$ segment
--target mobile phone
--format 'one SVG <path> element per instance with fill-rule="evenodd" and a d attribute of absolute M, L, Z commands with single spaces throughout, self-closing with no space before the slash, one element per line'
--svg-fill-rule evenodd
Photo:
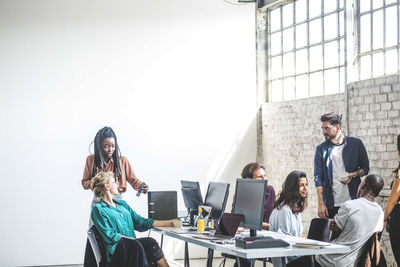
<path fill-rule="evenodd" d="M 136 196 L 139 197 L 145 185 L 145 184 L 143 181 L 139 188 L 137 193 Z"/>

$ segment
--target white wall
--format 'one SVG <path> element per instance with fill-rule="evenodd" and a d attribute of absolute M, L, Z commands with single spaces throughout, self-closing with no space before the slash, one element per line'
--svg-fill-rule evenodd
<path fill-rule="evenodd" d="M 82 189 L 80 182 L 89 145 L 98 129 L 108 124 L 115 130 L 123 155 L 127 156 L 141 179 L 147 182 L 152 190 L 179 189 L 179 179 L 199 179 L 204 189 L 209 180 L 234 181 L 244 164 L 256 158 L 256 130 L 254 117 L 256 110 L 254 4 L 232 6 L 221 0 L 116 0 L 112 1 L 100 0 L 0 0 L 0 99 L 1 181 L 0 266 L 63 264 L 82 263 L 83 257 L 91 193 Z M 136 197 L 130 187 L 124 197 L 140 214 L 147 215 L 146 196 Z"/>

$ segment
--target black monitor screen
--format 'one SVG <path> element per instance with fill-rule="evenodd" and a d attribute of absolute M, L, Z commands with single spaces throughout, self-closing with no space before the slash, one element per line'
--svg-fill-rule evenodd
<path fill-rule="evenodd" d="M 241 223 L 241 226 L 247 228 L 254 230 L 261 230 L 262 228 L 263 217 L 264 211 L 265 193 L 267 181 L 266 180 L 244 179 L 237 179 L 236 184 L 235 196 L 233 213 L 243 214 L 244 218 Z"/>
<path fill-rule="evenodd" d="M 186 181 L 182 180 L 181 183 L 181 188 L 184 201 L 186 209 L 193 210 L 197 211 L 198 207 L 198 206 L 203 204 L 201 192 L 199 184 L 199 182 Z"/>
<path fill-rule="evenodd" d="M 177 210 L 177 191 L 148 191 L 148 217 L 158 220 L 168 220 L 173 219 L 178 217 Z"/>
<path fill-rule="evenodd" d="M 215 182 L 210 182 L 208 188 L 204 203 L 205 206 L 209 206 L 213 209 L 211 209 L 211 213 L 209 219 L 219 220 L 224 212 L 229 192 L 229 184 L 225 183 Z"/>

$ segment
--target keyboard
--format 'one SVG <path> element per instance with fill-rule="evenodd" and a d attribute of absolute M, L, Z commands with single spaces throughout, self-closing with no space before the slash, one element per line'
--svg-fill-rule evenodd
<path fill-rule="evenodd" d="M 242 248 L 246 249 L 259 248 L 265 248 L 286 247 L 291 245 L 287 242 L 281 239 L 277 239 L 269 236 L 255 236 L 246 237 L 240 236 L 235 238 L 235 245 Z"/>

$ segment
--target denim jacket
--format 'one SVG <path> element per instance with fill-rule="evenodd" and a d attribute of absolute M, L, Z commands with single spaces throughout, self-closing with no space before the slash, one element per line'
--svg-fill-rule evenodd
<path fill-rule="evenodd" d="M 314 177 L 315 187 L 323 186 L 323 197 L 324 203 L 327 208 L 334 208 L 334 200 L 332 186 L 333 182 L 332 159 L 331 153 L 334 146 L 331 142 L 326 140 L 318 146 L 317 145 L 314 161 Z M 342 155 L 346 172 L 351 173 L 363 168 L 365 176 L 369 171 L 369 161 L 366 149 L 360 139 L 346 136 L 345 139 Z M 359 177 L 354 177 L 348 185 L 351 199 L 355 199 L 357 196 L 358 187 L 361 181 Z"/>

